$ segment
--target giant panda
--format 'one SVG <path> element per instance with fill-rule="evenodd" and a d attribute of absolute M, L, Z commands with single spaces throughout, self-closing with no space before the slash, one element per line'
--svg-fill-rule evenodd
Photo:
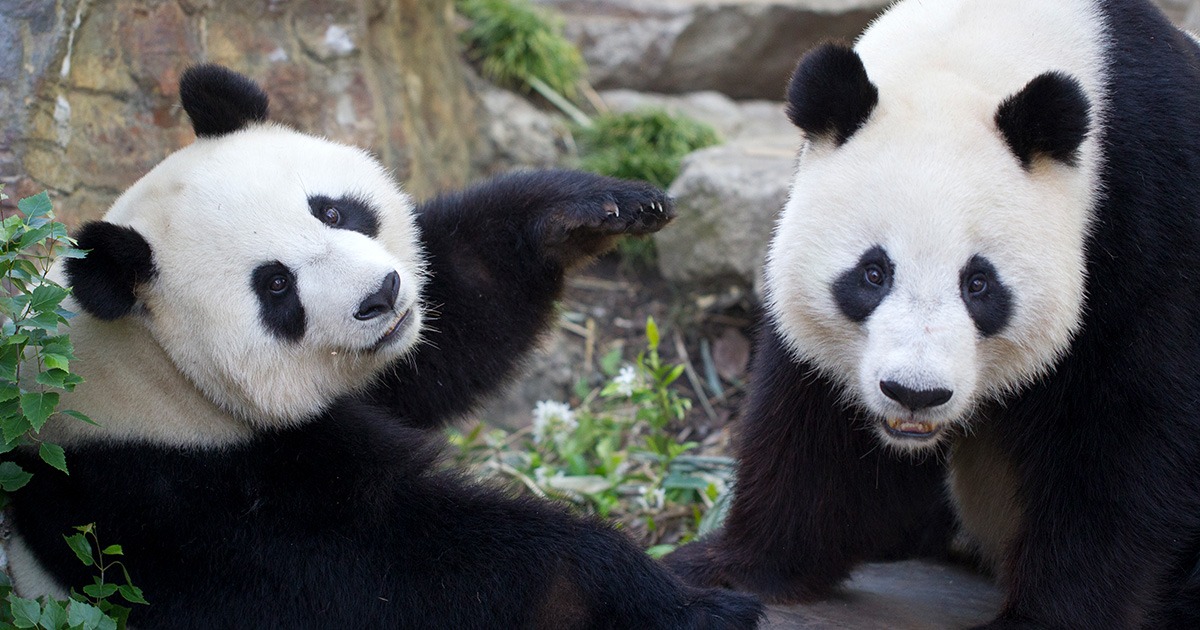
<path fill-rule="evenodd" d="M 619 235 L 654 232 L 674 215 L 668 197 L 652 186 L 564 170 L 513 174 L 415 206 L 368 153 L 267 122 L 268 98 L 251 80 L 224 68 L 203 64 L 184 73 L 179 92 L 198 139 L 159 164 L 118 198 L 103 220 L 85 225 L 77 234 L 79 246 L 91 252 L 55 271 L 71 288 L 77 316 L 69 327 L 83 383 L 62 405 L 88 414 L 98 427 L 55 416 L 43 431 L 44 438 L 67 447 L 69 476 L 38 465 L 30 452 L 13 456 L 36 475 L 14 499 L 9 556 L 15 587 L 23 596 L 54 595 L 92 583 L 92 575 L 62 540 L 72 526 L 95 522 L 102 542 L 123 545 L 125 566 L 150 603 L 132 612 L 136 628 L 753 628 L 761 606 L 749 595 L 686 586 L 614 529 L 543 503 L 468 484 L 437 462 L 438 428 L 501 384 L 554 315 L 565 272 L 601 252 Z"/>
<path fill-rule="evenodd" d="M 989 628 L 1116 628 L 1200 626 L 1200 181 L 1200 48 L 1146 0 L 903 0 L 893 5 L 850 47 L 833 43 L 817 47 L 800 62 L 787 89 L 789 116 L 806 137 L 790 196 L 777 224 L 765 269 L 764 321 L 757 335 L 753 387 L 737 436 L 739 463 L 734 499 L 724 529 L 666 558 L 692 584 L 741 588 L 780 603 L 827 597 L 858 562 L 944 554 L 958 527 L 1004 588 L 1004 607 Z"/>

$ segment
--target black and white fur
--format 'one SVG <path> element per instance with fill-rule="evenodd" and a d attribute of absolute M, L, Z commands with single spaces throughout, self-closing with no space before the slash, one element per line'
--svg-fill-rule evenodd
<path fill-rule="evenodd" d="M 80 313 L 69 329 L 79 358 L 72 366 L 87 379 L 63 404 L 90 415 L 100 426 L 53 418 L 44 435 L 68 448 L 69 477 L 38 465 L 30 452 L 14 456 L 37 474 L 15 500 L 10 558 L 17 591 L 31 597 L 89 584 L 92 570 L 76 561 L 61 537 L 74 525 L 96 522 L 104 543 L 121 543 L 131 575 L 152 605 L 136 609 L 131 621 L 137 628 L 750 628 L 757 624 L 759 605 L 747 595 L 685 586 L 613 529 L 540 501 L 513 498 L 466 482 L 437 463 L 439 428 L 502 384 L 554 315 L 565 271 L 606 249 L 618 235 L 656 231 L 673 216 L 668 199 L 652 186 L 566 171 L 514 174 L 415 206 L 368 153 L 266 122 L 267 98 L 250 80 L 217 66 L 200 66 L 185 73 L 180 92 L 199 139 L 165 160 L 122 195 L 102 221 L 85 225 L 77 237 L 90 254 L 64 268 Z"/>
<path fill-rule="evenodd" d="M 694 584 L 735 586 L 782 602 L 824 596 L 860 561 L 942 553 L 958 522 L 1003 584 L 1008 598 L 992 628 L 1196 627 L 1200 614 L 1200 406 L 1200 289 L 1193 279 L 1200 267 L 1200 48 L 1146 0 L 941 0 L 905 0 L 891 7 L 851 49 L 827 44 L 800 62 L 789 90 L 790 114 L 807 138 L 790 199 L 781 217 L 767 263 L 768 316 L 758 336 L 754 388 L 739 434 L 739 481 L 727 524 L 720 533 L 676 553 L 667 561 Z"/>

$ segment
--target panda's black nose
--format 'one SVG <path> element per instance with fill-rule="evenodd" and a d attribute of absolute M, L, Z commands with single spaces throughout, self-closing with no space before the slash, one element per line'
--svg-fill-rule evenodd
<path fill-rule="evenodd" d="M 904 407 L 912 411 L 917 411 L 942 405 L 951 399 L 953 391 L 940 388 L 925 390 L 913 390 L 894 381 L 880 381 L 880 390 L 889 398 L 899 403 Z"/>
<path fill-rule="evenodd" d="M 364 299 L 360 304 L 358 310 L 354 315 L 357 320 L 367 321 L 389 312 L 393 309 L 400 289 L 400 278 L 397 272 L 393 271 L 384 278 L 380 288 L 375 292 Z"/>

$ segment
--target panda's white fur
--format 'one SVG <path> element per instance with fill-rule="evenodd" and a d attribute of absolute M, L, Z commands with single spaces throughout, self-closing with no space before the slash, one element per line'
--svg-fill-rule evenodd
<path fill-rule="evenodd" d="M 993 120 L 999 104 L 1044 71 L 1061 71 L 1078 80 L 1092 105 L 1093 122 L 1103 118 L 1102 18 L 1091 0 L 996 0 L 988 2 L 906 2 L 892 7 L 854 46 L 881 98 L 868 123 L 840 147 L 828 138 L 809 138 L 767 260 L 768 303 L 781 332 L 798 358 L 820 367 L 862 408 L 879 419 L 900 417 L 940 427 L 967 424 L 979 403 L 1025 384 L 1049 368 L 1079 327 L 1084 306 L 1084 244 L 1094 203 L 1101 159 L 1098 124 L 1082 145 L 1076 167 L 1049 159 L 1034 161 L 1028 174 L 1014 157 Z M 896 264 L 894 288 L 861 327 L 840 313 L 829 290 L 833 279 L 878 244 Z M 960 296 L 959 270 L 976 253 L 988 257 L 1018 299 L 1007 327 L 988 339 L 978 334 Z M 914 389 L 942 388 L 954 391 L 948 403 L 913 414 L 883 394 L 878 383 L 889 379 Z M 877 421 L 880 436 L 898 448 L 922 449 L 936 442 L 893 438 Z"/>
<path fill-rule="evenodd" d="M 258 124 L 216 139 L 202 138 L 164 160 L 118 199 L 104 220 L 136 229 L 154 248 L 155 277 L 140 288 L 136 317 L 107 322 L 82 313 L 69 329 L 80 350 L 79 370 L 86 382 L 62 400 L 65 408 L 87 409 L 102 428 L 75 422 L 51 423 L 50 437 L 66 443 L 83 438 L 123 441 L 139 439 L 165 443 L 214 445 L 246 438 L 255 430 L 286 425 L 314 415 L 334 399 L 369 384 L 379 370 L 415 346 L 422 326 L 422 307 L 417 301 L 425 275 L 411 200 L 367 152 L 270 124 Z M 247 270 L 276 259 L 294 272 L 308 324 L 299 342 L 282 341 L 263 327 Z M 310 212 L 308 198 L 314 196 L 362 198 L 375 212 L 379 230 L 377 239 L 352 230 L 328 228 Z M 356 307 L 394 269 L 402 279 L 395 313 L 408 313 L 401 336 L 378 351 L 366 351 L 396 322 L 396 316 L 359 321 L 353 317 Z M 204 269 L 195 269 L 196 260 L 205 260 Z M 89 362 L 89 353 L 104 359 Z"/>

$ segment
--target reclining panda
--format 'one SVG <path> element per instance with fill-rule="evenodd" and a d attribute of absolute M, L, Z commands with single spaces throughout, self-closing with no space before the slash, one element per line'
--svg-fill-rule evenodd
<path fill-rule="evenodd" d="M 515 499 L 469 484 L 436 466 L 438 428 L 502 383 L 553 318 L 565 271 L 605 250 L 618 235 L 651 233 L 670 221 L 672 208 L 662 192 L 648 185 L 571 172 L 513 174 L 415 207 L 379 164 L 364 152 L 266 122 L 267 98 L 250 80 L 218 66 L 198 66 L 183 75 L 180 94 L 199 140 L 160 163 L 118 199 L 103 220 L 83 226 L 77 241 L 91 254 L 64 266 L 80 314 L 69 327 L 85 384 L 64 398 L 64 407 L 85 412 L 101 426 L 53 418 L 44 435 L 68 448 L 69 477 L 37 465 L 27 452 L 16 457 L 37 474 L 15 498 L 10 560 L 17 591 L 29 597 L 91 584 L 90 570 L 74 559 L 62 537 L 72 526 L 96 521 L 104 540 L 123 544 L 127 566 L 151 604 L 137 609 L 131 621 L 137 628 L 752 628 L 761 610 L 751 597 L 721 590 L 685 587 L 618 532 L 539 501 Z"/>
<path fill-rule="evenodd" d="M 672 554 L 667 561 L 695 584 L 736 586 L 779 602 L 824 597 L 860 562 L 944 551 L 957 521 L 1004 586 L 1008 598 L 991 628 L 1077 628 L 1200 627 L 1200 47 L 1147 0 L 906 0 L 896 3 L 850 48 L 829 44 L 810 53 L 798 66 L 788 93 L 791 118 L 807 138 L 788 204 L 779 221 L 765 271 L 769 317 L 758 337 L 753 390 L 740 427 L 738 484 L 724 531 Z"/>

